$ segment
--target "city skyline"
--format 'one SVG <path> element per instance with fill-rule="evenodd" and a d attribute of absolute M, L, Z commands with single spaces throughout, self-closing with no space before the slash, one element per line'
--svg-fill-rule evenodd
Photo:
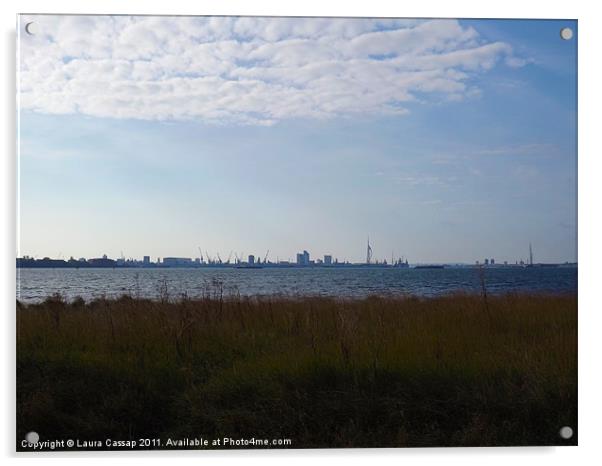
<path fill-rule="evenodd" d="M 408 257 L 412 263 L 469 263 L 489 257 L 508 262 L 528 258 L 528 243 L 533 242 L 540 262 L 576 262 L 576 41 L 563 41 L 558 34 L 562 27 L 577 27 L 574 21 L 304 19 L 300 18 L 20 17 L 21 23 L 35 19 L 41 33 L 20 37 L 19 114 L 19 227 L 17 255 L 93 257 L 110 256 L 195 257 L 197 247 L 226 255 L 232 250 L 294 260 L 297 251 L 309 250 L 358 263 L 365 259 L 365 236 L 373 238 L 375 258 Z"/>
<path fill-rule="evenodd" d="M 21 260 L 43 260 L 73 262 L 80 262 L 105 260 L 109 259 L 118 264 L 125 264 L 152 265 L 165 264 L 167 260 L 174 263 L 178 262 L 194 265 L 202 264 L 206 265 L 267 264 L 325 265 L 338 264 L 359 264 L 389 265 L 399 263 L 409 263 L 408 257 L 403 255 L 395 255 L 394 250 L 389 257 L 374 255 L 372 245 L 368 242 L 367 247 L 368 251 L 366 259 L 362 261 L 349 261 L 346 256 L 342 259 L 330 253 L 319 254 L 315 256 L 305 249 L 287 257 L 272 257 L 268 249 L 265 254 L 245 253 L 232 250 L 227 254 L 219 251 L 210 252 L 209 250 L 198 247 L 199 254 L 187 256 L 176 256 L 172 255 L 156 256 L 144 255 L 140 257 L 125 256 L 122 251 L 120 256 L 116 258 L 103 254 L 87 257 L 69 255 L 68 258 L 62 253 L 55 257 L 47 256 L 42 257 L 25 255 L 16 259 Z M 528 265 L 546 263 L 534 260 L 532 245 L 530 243 L 527 257 L 522 256 L 512 260 L 495 258 L 495 256 L 489 256 L 469 262 L 446 262 L 438 261 L 430 263 L 449 265 Z M 427 264 L 428 262 L 413 259 L 412 264 Z M 554 264 L 576 264 L 576 262 L 565 261 Z"/>

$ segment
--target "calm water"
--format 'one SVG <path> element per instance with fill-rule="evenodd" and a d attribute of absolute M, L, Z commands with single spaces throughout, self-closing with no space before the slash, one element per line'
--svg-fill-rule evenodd
<path fill-rule="evenodd" d="M 95 297 L 128 294 L 144 297 L 158 297 L 162 288 L 168 290 L 169 296 L 176 297 L 184 293 L 191 297 L 199 296 L 220 282 L 226 294 L 238 292 L 242 295 L 312 295 L 360 297 L 372 294 L 386 295 L 397 294 L 411 294 L 423 296 L 430 296 L 458 291 L 480 292 L 480 283 L 477 269 L 471 268 L 419 269 L 351 268 L 280 269 L 276 268 L 254 269 L 100 269 L 17 269 L 17 298 L 26 302 L 35 302 L 57 292 L 70 299 L 80 296 L 87 300 Z M 495 268 L 485 270 L 486 287 L 489 293 L 501 293 L 510 291 L 559 292 L 577 292 L 577 268 Z"/>

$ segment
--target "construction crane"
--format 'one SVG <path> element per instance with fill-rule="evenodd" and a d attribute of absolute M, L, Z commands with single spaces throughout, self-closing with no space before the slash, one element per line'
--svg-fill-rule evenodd
<path fill-rule="evenodd" d="M 203 254 L 201 249 L 199 245 L 198 248 L 200 255 L 200 260 L 202 264 L 203 262 Z"/>
<path fill-rule="evenodd" d="M 226 264 L 230 264 L 231 258 L 233 253 L 232 249 L 231 251 L 226 262 Z"/>
<path fill-rule="evenodd" d="M 217 254 L 218 262 L 220 264 L 222 264 L 222 260 L 219 254 L 219 252 L 215 253 Z"/>
<path fill-rule="evenodd" d="M 209 254 L 207 250 L 205 251 L 207 260 L 208 263 L 213 263 L 213 260 Z"/>
<path fill-rule="evenodd" d="M 268 249 L 263 260 L 263 263 L 266 264 L 267 262 L 268 257 L 269 253 L 269 249 Z"/>

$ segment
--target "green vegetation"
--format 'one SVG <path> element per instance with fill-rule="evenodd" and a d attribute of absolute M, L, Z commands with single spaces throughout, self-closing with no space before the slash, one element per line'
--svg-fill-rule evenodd
<path fill-rule="evenodd" d="M 35 305 L 17 304 L 17 439 L 34 429 L 44 438 L 117 439 L 202 437 L 209 438 L 291 438 L 293 448 L 346 447 L 530 445 L 577 444 L 576 436 L 564 441 L 557 433 L 562 426 L 577 427 L 577 301 L 575 296 L 529 295 L 488 296 L 486 303 L 479 295 L 455 295 L 429 299 L 372 297 L 361 300 L 340 300 L 320 298 L 225 298 L 218 292 L 197 300 L 155 301 L 125 297 L 115 300 L 76 301 L 67 303 L 57 296 Z"/>

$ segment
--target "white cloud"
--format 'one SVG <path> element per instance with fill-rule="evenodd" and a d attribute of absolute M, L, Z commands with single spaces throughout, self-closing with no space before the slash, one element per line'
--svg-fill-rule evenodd
<path fill-rule="evenodd" d="M 39 32 L 34 36 L 21 34 L 20 83 L 22 108 L 50 114 L 78 113 L 100 117 L 164 120 L 195 119 L 211 123 L 244 124 L 270 124 L 290 118 L 323 118 L 407 113 L 406 103 L 410 101 L 439 100 L 459 100 L 480 94 L 473 78 L 501 62 L 510 67 L 523 66 L 528 61 L 514 56 L 510 45 L 500 42 L 486 43 L 473 28 L 463 26 L 454 20 L 387 20 L 296 18 L 56 16 L 21 17 L 21 23 L 36 20 Z"/>

